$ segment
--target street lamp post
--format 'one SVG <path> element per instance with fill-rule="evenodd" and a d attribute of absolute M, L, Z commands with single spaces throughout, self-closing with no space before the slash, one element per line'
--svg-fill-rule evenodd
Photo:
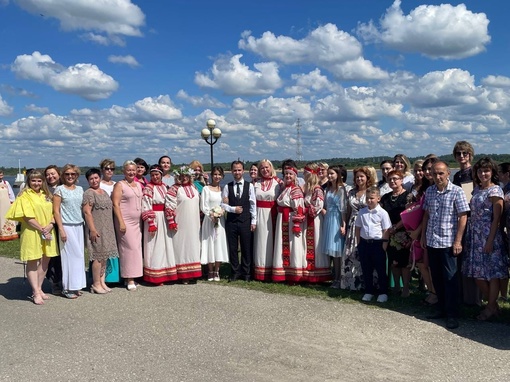
<path fill-rule="evenodd" d="M 220 129 L 216 127 L 216 123 L 214 119 L 209 119 L 206 123 L 206 128 L 202 129 L 201 134 L 202 137 L 207 144 L 210 145 L 211 167 L 211 172 L 214 165 L 213 146 L 218 140 L 221 137 L 222 133 Z"/>

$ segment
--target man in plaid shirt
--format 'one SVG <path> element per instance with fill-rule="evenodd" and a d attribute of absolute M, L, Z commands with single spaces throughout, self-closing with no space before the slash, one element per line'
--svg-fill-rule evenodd
<path fill-rule="evenodd" d="M 466 197 L 462 189 L 450 182 L 449 178 L 451 171 L 446 163 L 439 161 L 434 164 L 432 172 L 435 184 L 426 189 L 423 207 L 425 211 L 422 226 L 426 230 L 422 233 L 421 240 L 422 247 L 427 249 L 432 279 L 438 299 L 438 312 L 426 317 L 432 319 L 447 318 L 446 327 L 453 330 L 459 326 L 457 319 L 459 314 L 457 257 L 462 251 L 462 238 L 466 225 L 469 208 Z"/>

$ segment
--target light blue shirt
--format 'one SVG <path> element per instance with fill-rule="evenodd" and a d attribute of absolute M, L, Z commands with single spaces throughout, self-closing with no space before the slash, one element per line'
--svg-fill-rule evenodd
<path fill-rule="evenodd" d="M 57 195 L 61 197 L 61 205 L 60 210 L 63 224 L 82 224 L 83 222 L 82 210 L 83 194 L 83 188 L 80 186 L 78 186 L 73 190 L 66 189 L 64 185 L 61 185 L 56 188 L 54 195 Z"/>

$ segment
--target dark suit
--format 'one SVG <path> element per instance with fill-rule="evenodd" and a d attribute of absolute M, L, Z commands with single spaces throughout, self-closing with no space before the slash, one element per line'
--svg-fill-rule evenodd
<path fill-rule="evenodd" d="M 245 181 L 240 197 L 236 197 L 235 182 L 228 183 L 228 205 L 232 207 L 241 206 L 243 210 L 242 214 L 231 213 L 227 213 L 226 222 L 226 231 L 229 254 L 229 259 L 231 266 L 231 279 L 246 279 L 251 278 L 251 267 L 253 259 L 251 236 L 251 225 L 250 204 L 249 193 L 251 184 Z M 241 263 L 239 263 L 238 250 L 238 241 L 240 242 L 241 252 Z"/>

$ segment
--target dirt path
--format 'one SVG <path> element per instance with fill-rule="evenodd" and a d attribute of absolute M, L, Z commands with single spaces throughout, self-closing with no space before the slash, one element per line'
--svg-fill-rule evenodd
<path fill-rule="evenodd" d="M 36 306 L 27 301 L 28 285 L 23 285 L 22 266 L 11 259 L 0 258 L 0 381 L 122 381 L 348 381 L 504 381 L 510 376 L 510 328 L 503 325 L 462 320 L 460 329 L 448 331 L 442 325 L 388 310 L 352 303 L 262 293 L 233 287 L 206 284 L 142 287 L 134 293 L 118 287 L 109 295 L 93 295 L 86 293 L 76 301 L 54 297 L 44 306 Z"/>

